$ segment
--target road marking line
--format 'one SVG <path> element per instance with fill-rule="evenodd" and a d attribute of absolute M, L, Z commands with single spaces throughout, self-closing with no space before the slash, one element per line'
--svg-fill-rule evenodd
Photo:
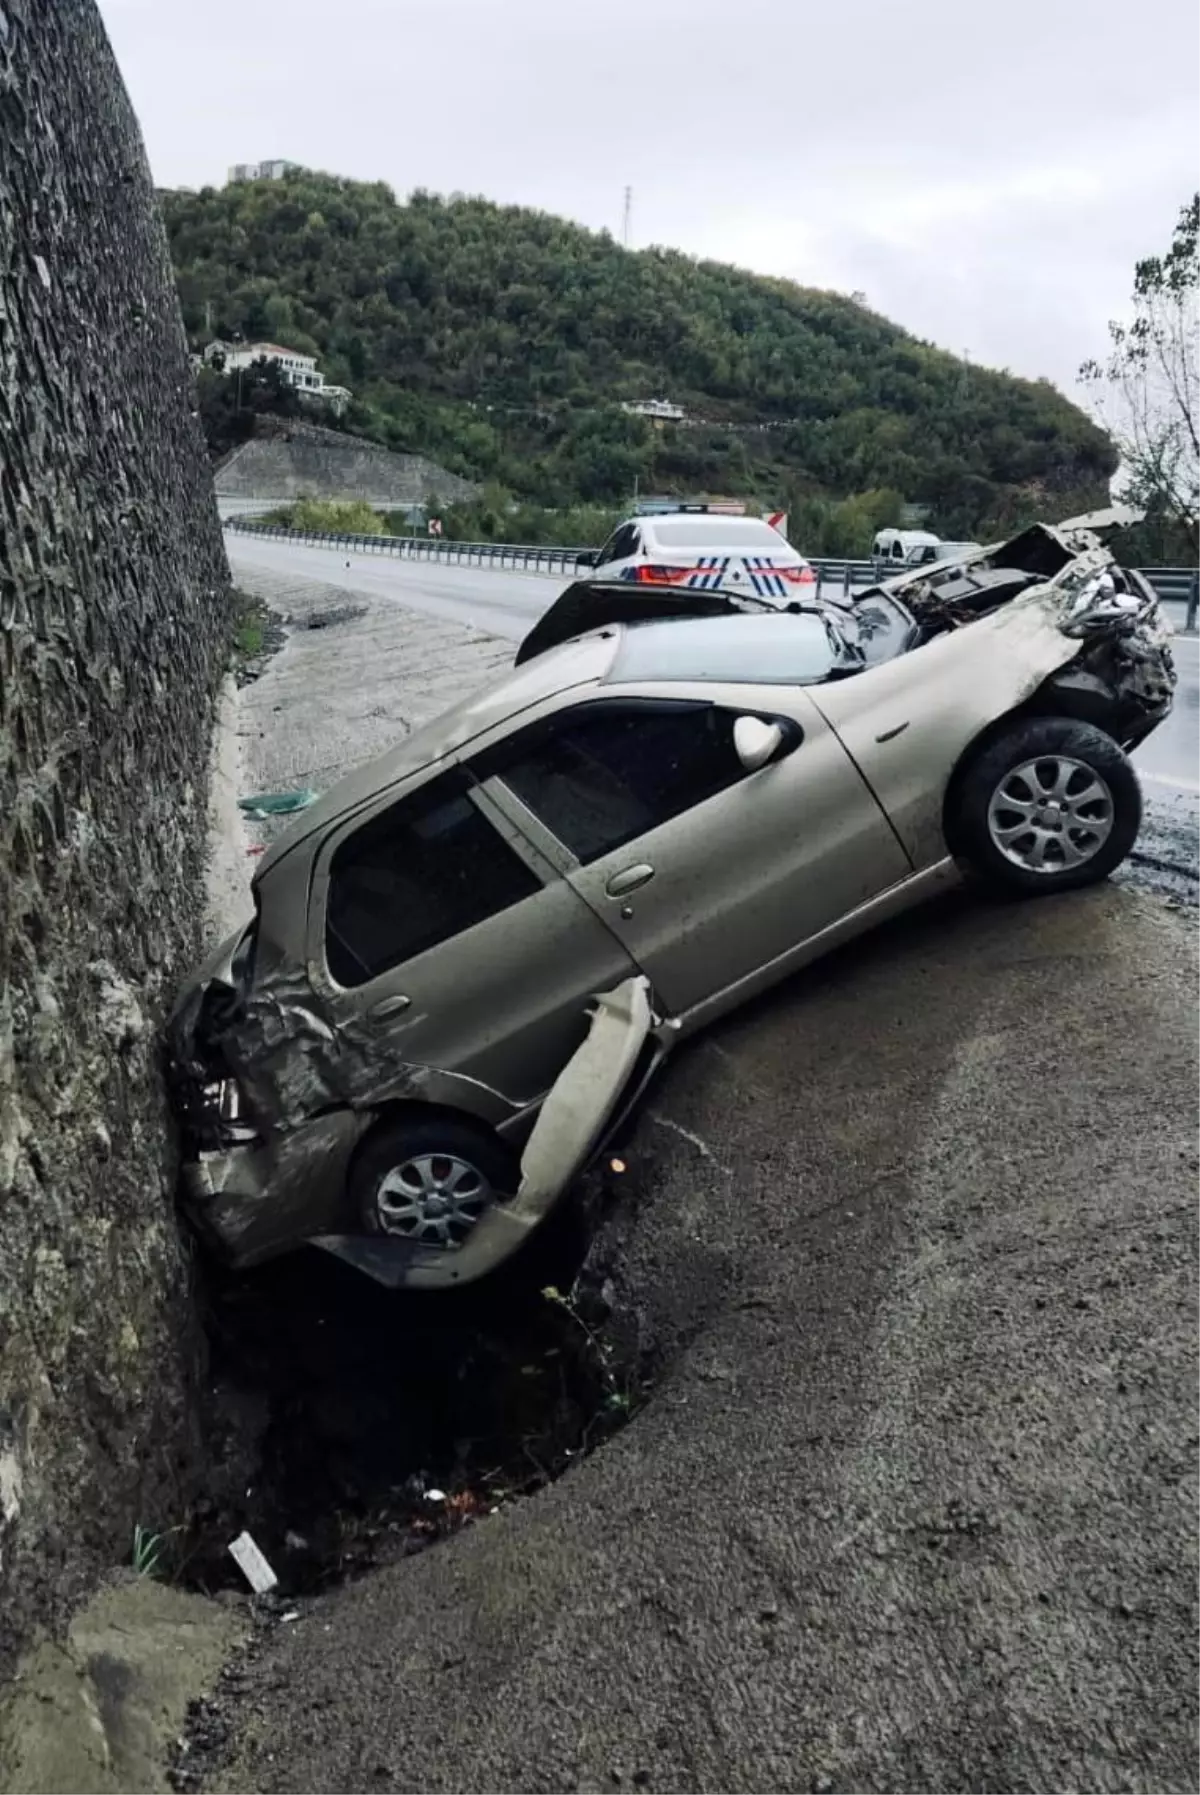
<path fill-rule="evenodd" d="M 1150 782 L 1197 795 L 1200 795 L 1200 782 L 1193 781 L 1180 777 L 1175 777 L 1142 770 L 1136 767 L 1135 762 L 1135 768 L 1141 781 Z"/>

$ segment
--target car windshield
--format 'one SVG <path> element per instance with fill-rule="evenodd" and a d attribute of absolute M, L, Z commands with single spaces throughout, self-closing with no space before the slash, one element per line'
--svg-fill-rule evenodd
<path fill-rule="evenodd" d="M 764 553 L 785 554 L 790 552 L 790 546 L 780 534 L 768 524 L 753 520 L 731 520 L 726 517 L 701 515 L 694 517 L 654 520 L 652 524 L 653 541 L 663 548 L 704 550 L 718 548 L 727 553 Z"/>
<path fill-rule="evenodd" d="M 627 626 L 606 682 L 613 684 L 662 681 L 764 684 L 815 684 L 862 666 L 861 653 L 843 640 L 821 613 L 808 612 L 729 616 Z"/>

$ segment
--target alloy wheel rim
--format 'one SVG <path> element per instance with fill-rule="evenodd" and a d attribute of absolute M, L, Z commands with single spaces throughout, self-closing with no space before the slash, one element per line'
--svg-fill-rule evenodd
<path fill-rule="evenodd" d="M 1109 839 L 1115 822 L 1115 804 L 1108 784 L 1092 765 L 1063 753 L 1033 757 L 1010 769 L 996 786 L 988 807 L 987 825 L 991 841 L 1003 858 L 1021 869 L 1042 876 L 1052 876 L 1081 866 L 1093 859 Z"/>
<path fill-rule="evenodd" d="M 459 1247 L 492 1199 L 492 1184 L 476 1165 L 456 1154 L 422 1153 L 408 1158 L 390 1170 L 381 1181 L 376 1192 L 375 1206 L 381 1232 L 426 1244 L 448 1247 Z"/>

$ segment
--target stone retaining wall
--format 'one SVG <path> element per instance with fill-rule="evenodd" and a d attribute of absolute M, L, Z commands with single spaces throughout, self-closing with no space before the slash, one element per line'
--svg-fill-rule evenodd
<path fill-rule="evenodd" d="M 180 1519 L 195 1466 L 189 1420 L 188 1254 L 175 1223 L 173 1151 L 158 1067 L 158 1026 L 164 1006 L 197 951 L 210 727 L 229 637 L 228 579 L 171 267 L 139 131 L 93 0 L 0 0 L 0 1665 L 34 1624 L 55 1623 L 100 1567 L 127 1555 L 135 1522 L 163 1528 Z"/>
<path fill-rule="evenodd" d="M 254 438 L 231 453 L 216 471 L 215 484 L 219 497 L 286 501 L 301 498 L 329 500 L 364 500 L 371 504 L 420 505 L 433 494 L 443 503 L 471 499 L 480 489 L 419 455 L 397 455 L 367 440 L 297 421 L 261 418 Z"/>

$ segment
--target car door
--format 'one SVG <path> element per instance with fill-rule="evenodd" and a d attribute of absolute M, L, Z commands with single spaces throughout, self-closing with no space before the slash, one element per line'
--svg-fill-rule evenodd
<path fill-rule="evenodd" d="M 308 969 L 333 1024 L 367 1068 L 366 1077 L 381 1094 L 398 1067 L 416 1064 L 481 1082 L 516 1106 L 540 1097 L 587 1033 L 587 1000 L 636 973 L 628 952 L 555 868 L 457 768 L 428 781 L 411 794 L 383 801 L 332 834 L 318 856 L 309 908 Z"/>
<path fill-rule="evenodd" d="M 481 758 L 474 769 L 498 802 L 549 857 L 557 857 L 571 886 L 650 978 L 661 1001 L 673 1015 L 683 1016 L 750 978 L 910 873 L 911 865 L 867 785 L 812 701 L 799 688 L 747 689 L 745 705 L 705 698 L 602 697 L 578 703 Z M 734 725 L 743 714 L 780 721 L 787 738 L 773 763 L 748 773 L 734 748 Z"/>

